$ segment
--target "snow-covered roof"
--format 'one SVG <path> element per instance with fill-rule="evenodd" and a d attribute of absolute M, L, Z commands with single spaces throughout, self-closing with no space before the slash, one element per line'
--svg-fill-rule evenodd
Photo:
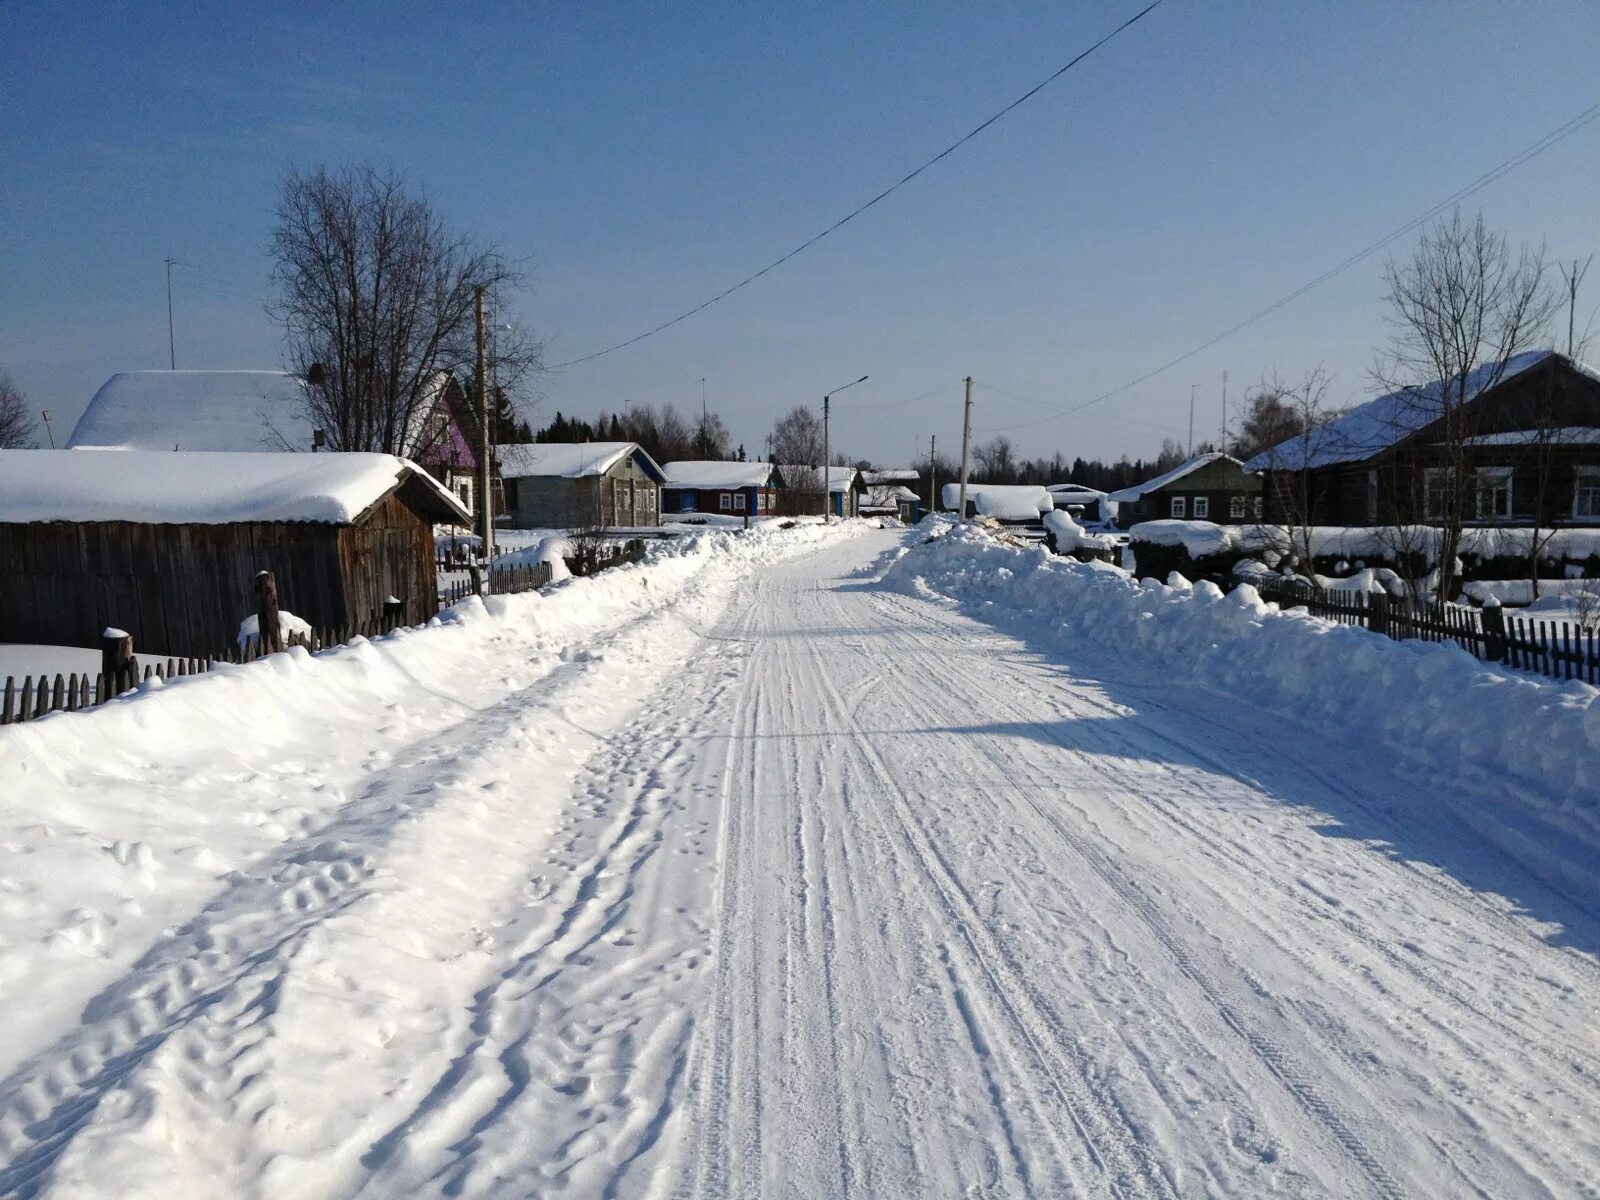
<path fill-rule="evenodd" d="M 37 450 L 0 450 L 0 523 L 120 521 L 159 524 L 223 524 L 235 522 L 310 522 L 349 524 L 401 484 L 413 483 L 429 501 L 429 517 L 438 522 L 469 522 L 471 516 L 448 490 L 408 460 L 377 453 L 214 452 L 128 451 L 117 453 Z"/>
<path fill-rule="evenodd" d="M 969 482 L 966 489 L 967 497 L 978 514 L 1002 520 L 1037 520 L 1040 514 L 1054 510 L 1054 501 L 1051 495 L 1042 485 L 1001 485 Z M 946 483 L 940 491 L 944 508 L 954 510 L 959 503 L 961 490 L 960 483 Z"/>
<path fill-rule="evenodd" d="M 869 488 L 878 485 L 896 483 L 913 483 L 920 480 L 920 472 L 914 469 L 907 468 L 903 469 L 886 469 L 861 472 L 861 479 L 864 486 Z"/>
<path fill-rule="evenodd" d="M 117 373 L 96 392 L 67 442 L 68 449 L 92 448 L 163 451 L 263 451 L 310 450 L 312 442 L 311 424 L 305 412 L 305 387 L 300 377 L 281 371 L 247 370 L 144 370 Z"/>
<path fill-rule="evenodd" d="M 1046 490 L 1058 497 L 1058 504 L 1060 495 L 1069 495 L 1075 498 L 1080 497 L 1087 499 L 1093 499 L 1106 497 L 1107 493 L 1101 490 L 1072 483 L 1048 485 Z"/>
<path fill-rule="evenodd" d="M 1303 438 L 1297 436 L 1255 456 L 1246 465 L 1246 470 L 1297 470 L 1365 460 L 1436 421 L 1441 414 L 1441 387 L 1438 381 L 1422 387 L 1403 389 L 1375 398 Z M 1471 401 L 1487 386 L 1496 386 L 1552 358 L 1564 359 L 1581 372 L 1600 381 L 1600 371 L 1546 349 L 1519 354 L 1505 360 L 1502 371 L 1497 363 L 1483 363 L 1468 374 L 1462 400 Z"/>
<path fill-rule="evenodd" d="M 1145 482 L 1111 493 L 1108 498 L 1117 503 L 1136 503 L 1145 493 L 1159 489 L 1213 463 L 1224 460 L 1238 466 L 1242 466 L 1237 459 L 1220 452 L 1208 452 L 1193 457 L 1165 473 Z"/>
<path fill-rule="evenodd" d="M 678 460 L 661 465 L 668 486 L 711 489 L 724 488 L 766 487 L 770 485 L 773 469 L 770 463 L 754 462 L 692 460 Z"/>
<path fill-rule="evenodd" d="M 636 454 L 648 475 L 662 483 L 665 479 L 662 468 L 635 442 L 550 443 L 497 444 L 495 451 L 503 478 L 550 476 L 574 479 L 605 474 L 627 455 Z"/>
<path fill-rule="evenodd" d="M 792 489 L 815 489 L 819 483 L 820 467 L 801 465 L 779 465 L 777 469 L 785 487 Z M 828 484 L 830 493 L 838 493 L 850 490 L 859 473 L 854 467 L 833 466 L 828 469 Z"/>
<path fill-rule="evenodd" d="M 861 507 L 866 508 L 898 508 L 900 501 L 914 501 L 918 499 L 917 492 L 900 484 L 887 483 L 868 486 Z"/>

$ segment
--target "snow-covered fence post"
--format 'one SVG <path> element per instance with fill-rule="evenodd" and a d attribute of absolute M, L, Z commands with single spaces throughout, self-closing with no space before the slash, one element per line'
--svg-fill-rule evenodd
<path fill-rule="evenodd" d="M 483 586 L 483 575 L 481 567 L 475 560 L 468 564 L 468 571 L 472 593 L 481 597 L 485 594 Z"/>
<path fill-rule="evenodd" d="M 1392 637 L 1390 629 L 1389 595 L 1385 590 L 1371 594 L 1368 610 L 1368 629 L 1373 632 Z"/>
<path fill-rule="evenodd" d="M 105 694 L 97 696 L 97 703 L 102 703 L 106 700 L 137 684 L 137 665 L 133 652 L 133 640 L 130 634 L 118 628 L 108 627 L 102 633 L 102 677 L 106 682 Z"/>
<path fill-rule="evenodd" d="M 261 654 L 283 651 L 282 633 L 277 588 L 274 574 L 269 570 L 263 570 L 256 575 L 255 584 L 258 600 L 258 643 Z"/>
<path fill-rule="evenodd" d="M 397 628 L 403 623 L 405 606 L 403 601 L 391 594 L 385 598 L 383 605 L 383 614 L 385 629 L 390 630 Z"/>
<path fill-rule="evenodd" d="M 1498 603 L 1485 605 L 1480 612 L 1483 640 L 1484 657 L 1489 661 L 1504 662 L 1507 654 L 1506 623 L 1503 609 Z"/>

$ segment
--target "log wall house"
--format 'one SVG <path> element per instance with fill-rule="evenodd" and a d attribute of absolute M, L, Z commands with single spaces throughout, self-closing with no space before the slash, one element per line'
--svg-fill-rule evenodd
<path fill-rule="evenodd" d="M 1111 493 L 1108 499 L 1116 508 L 1118 525 L 1125 530 L 1140 522 L 1167 519 L 1202 520 L 1220 524 L 1236 524 L 1260 519 L 1262 508 L 1262 476 L 1227 454 L 1213 452 L 1197 455 L 1169 471 L 1145 483 Z"/>
<path fill-rule="evenodd" d="M 1481 367 L 1467 380 L 1466 401 L 1452 418 L 1461 429 L 1459 461 L 1451 439 L 1446 438 L 1436 387 L 1392 393 L 1370 401 L 1323 428 L 1262 453 L 1246 465 L 1263 473 L 1265 520 L 1276 523 L 1370 527 L 1428 522 L 1439 517 L 1452 469 L 1467 471 L 1467 525 L 1600 526 L 1600 374 L 1558 353 L 1540 351 L 1510 359 L 1494 386 L 1480 386 L 1491 370 Z"/>
<path fill-rule="evenodd" d="M 234 643 L 241 620 L 255 611 L 254 576 L 263 569 L 275 572 L 281 606 L 317 626 L 340 626 L 377 617 L 389 595 L 402 601 L 406 621 L 423 621 L 438 611 L 433 525 L 468 520 L 458 501 L 417 466 L 387 455 L 100 451 L 0 451 L 0 641 L 96 647 L 102 628 L 115 625 L 134 634 L 135 647 L 169 655 L 211 655 Z"/>

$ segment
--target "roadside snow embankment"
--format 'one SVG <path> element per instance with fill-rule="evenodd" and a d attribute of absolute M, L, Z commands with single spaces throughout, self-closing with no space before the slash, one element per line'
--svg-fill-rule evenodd
<path fill-rule="evenodd" d="M 752 569 L 854 531 L 817 525 L 735 536 L 715 531 L 656 544 L 645 561 L 536 593 L 464 601 L 426 625 L 312 654 L 297 648 L 253 663 L 143 687 L 87 714 L 58 714 L 0 731 L 0 996 L 7 1013 L 0 1080 L 79 1024 L 91 996 L 98 1019 L 120 1023 L 82 1054 L 86 1079 L 111 1055 L 145 1045 L 197 995 L 240 966 L 228 951 L 238 927 L 286 921 L 289 932 L 403 879 L 432 892 L 435 912 L 449 888 L 424 864 L 452 856 L 476 825 L 503 842 L 536 837 L 554 818 L 570 762 L 646 696 L 700 643 L 695 630 L 717 613 L 734 583 Z M 27 1151 L 21 1130 L 40 1118 L 34 1111 L 11 1111 L 16 1091 L 0 1094 L 0 1192 L 6 1191 L 6 1160 Z M 500 885 L 484 871 L 467 881 L 476 888 Z M 79 1084 L 57 1079 L 49 1090 L 69 1096 Z M 480 761 L 503 749 L 506 762 Z"/>
<path fill-rule="evenodd" d="M 976 530 L 958 526 L 933 542 L 907 551 L 885 574 L 885 585 L 913 594 L 946 598 L 992 622 L 1026 623 L 1031 631 L 1086 639 L 1104 651 L 1145 662 L 1159 670 L 1151 681 L 1174 680 L 1238 694 L 1258 707 L 1345 732 L 1355 744 L 1375 739 L 1440 769 L 1432 782 L 1443 792 L 1466 762 L 1491 774 L 1537 785 L 1531 801 L 1597 847 L 1600 843 L 1600 693 L 1586 684 L 1545 682 L 1481 663 L 1454 645 L 1395 641 L 1264 602 L 1248 584 L 1225 594 L 1212 584 L 1136 582 L 1118 568 L 1054 558 L 1042 550 L 1019 550 L 998 545 Z M 1346 766 L 1359 771 L 1359 751 Z"/>

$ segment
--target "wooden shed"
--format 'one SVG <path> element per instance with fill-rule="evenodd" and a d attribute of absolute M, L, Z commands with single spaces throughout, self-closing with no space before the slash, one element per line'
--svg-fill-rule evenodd
<path fill-rule="evenodd" d="M 102 629 L 113 625 L 133 633 L 136 647 L 160 654 L 205 656 L 234 643 L 241 620 L 255 610 L 254 578 L 263 568 L 275 571 L 281 606 L 317 626 L 338 626 L 375 617 L 391 594 L 403 602 L 405 620 L 421 621 L 438 611 L 433 525 L 469 520 L 458 500 L 425 472 L 406 460 L 382 454 L 0 450 L 0 641 L 95 647 Z"/>
<path fill-rule="evenodd" d="M 635 442 L 500 444 L 495 449 L 503 496 L 503 522 L 516 529 L 638 528 L 660 526 L 662 486 L 667 481 L 661 467 Z"/>

